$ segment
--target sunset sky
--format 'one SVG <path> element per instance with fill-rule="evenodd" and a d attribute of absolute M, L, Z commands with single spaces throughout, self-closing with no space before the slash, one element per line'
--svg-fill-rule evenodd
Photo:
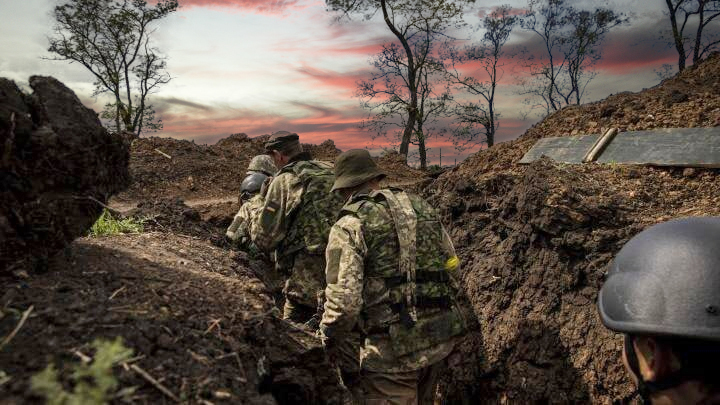
<path fill-rule="evenodd" d="M 369 61 L 384 42 L 393 40 L 392 34 L 381 21 L 335 22 L 320 0 L 180 0 L 181 8 L 160 22 L 153 36 L 154 43 L 168 58 L 168 71 L 174 79 L 150 99 L 164 122 L 164 130 L 153 135 L 195 140 L 200 143 L 212 143 L 233 133 L 244 132 L 253 137 L 285 129 L 299 133 L 304 142 L 318 143 L 331 138 L 341 150 L 371 146 L 369 133 L 357 127 L 366 114 L 354 94 L 357 81 L 368 76 L 371 69 Z M 633 14 L 632 24 L 619 28 L 604 43 L 604 56 L 597 67 L 597 76 L 590 84 L 585 101 L 593 101 L 621 91 L 636 91 L 659 84 L 656 71 L 665 63 L 676 64 L 676 55 L 660 38 L 660 29 L 669 27 L 662 0 L 631 1 L 618 0 L 609 2 L 616 10 Z M 93 77 L 79 65 L 43 59 L 49 57 L 47 39 L 53 24 L 51 10 L 60 0 L 0 0 L 0 76 L 25 84 L 30 75 L 52 75 L 74 90 L 85 104 L 99 111 L 104 102 L 91 98 Z M 508 67 L 500 85 L 496 103 L 501 116 L 498 140 L 503 141 L 519 136 L 540 117 L 522 104 L 523 96 L 518 95 L 516 81 L 524 71 Z M 480 15 L 506 2 L 515 7 L 525 7 L 526 1 L 478 1 L 465 19 L 471 24 L 463 35 L 479 38 L 483 32 L 474 30 Z M 473 151 L 455 152 L 448 140 L 432 140 L 429 154 L 435 164 L 441 147 L 444 165 L 460 159 Z M 532 35 L 517 28 L 507 49 L 537 46 Z M 599 3 L 576 1 L 578 5 Z M 371 145 L 374 151 L 382 142 Z"/>

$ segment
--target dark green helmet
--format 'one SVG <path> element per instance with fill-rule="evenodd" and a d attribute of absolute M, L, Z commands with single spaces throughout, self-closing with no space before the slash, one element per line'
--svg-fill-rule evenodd
<path fill-rule="evenodd" d="M 627 334 L 638 334 L 720 341 L 720 217 L 699 217 L 674 220 L 653 226 L 640 233 L 627 242 L 614 259 L 606 281 L 599 292 L 598 305 L 601 320 L 609 329 Z"/>
<path fill-rule="evenodd" d="M 251 197 L 259 192 L 264 182 L 269 176 L 259 172 L 252 172 L 246 176 L 241 185 L 241 199 L 245 200 Z"/>

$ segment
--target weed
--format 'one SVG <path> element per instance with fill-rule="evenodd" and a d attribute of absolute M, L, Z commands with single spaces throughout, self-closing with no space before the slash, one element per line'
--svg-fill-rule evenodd
<path fill-rule="evenodd" d="M 59 379 L 58 371 L 53 364 L 48 365 L 44 370 L 31 378 L 31 387 L 34 392 L 45 397 L 48 405 L 92 405 L 108 403 L 115 395 L 114 394 L 118 387 L 118 382 L 113 373 L 113 366 L 131 358 L 133 351 L 123 345 L 122 340 L 119 336 L 115 341 L 95 340 L 92 344 L 96 351 L 95 356 L 91 363 L 81 363 L 73 366 L 72 379 L 74 387 L 72 392 L 65 390 Z M 126 395 L 132 393 L 127 390 L 122 390 Z"/>
<path fill-rule="evenodd" d="M 101 215 L 91 228 L 88 235 L 92 237 L 107 236 L 128 233 L 140 233 L 143 231 L 145 219 L 140 219 L 131 217 L 129 218 L 119 219 L 114 217 L 106 208 Z"/>

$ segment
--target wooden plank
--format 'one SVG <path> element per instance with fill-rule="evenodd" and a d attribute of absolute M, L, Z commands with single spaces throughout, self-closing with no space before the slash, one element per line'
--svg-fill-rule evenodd
<path fill-rule="evenodd" d="M 600 137 L 599 135 L 586 135 L 582 136 L 558 137 L 540 139 L 536 143 L 522 158 L 518 163 L 525 164 L 530 163 L 538 159 L 544 155 L 558 162 L 571 163 L 582 163 L 583 159 Z"/>
<path fill-rule="evenodd" d="M 648 131 L 627 132 L 618 134 L 615 138 L 606 148 L 597 160 L 598 163 L 639 164 L 663 166 L 700 167 L 720 168 L 720 128 L 675 128 L 671 129 L 659 129 Z"/>

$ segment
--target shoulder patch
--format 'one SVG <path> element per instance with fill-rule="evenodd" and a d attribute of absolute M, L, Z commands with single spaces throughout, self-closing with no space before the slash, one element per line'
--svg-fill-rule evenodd
<path fill-rule="evenodd" d="M 267 228 L 271 227 L 274 222 L 277 212 L 280 208 L 280 205 L 274 201 L 270 201 L 265 207 L 262 216 L 262 224 L 263 228 Z"/>

